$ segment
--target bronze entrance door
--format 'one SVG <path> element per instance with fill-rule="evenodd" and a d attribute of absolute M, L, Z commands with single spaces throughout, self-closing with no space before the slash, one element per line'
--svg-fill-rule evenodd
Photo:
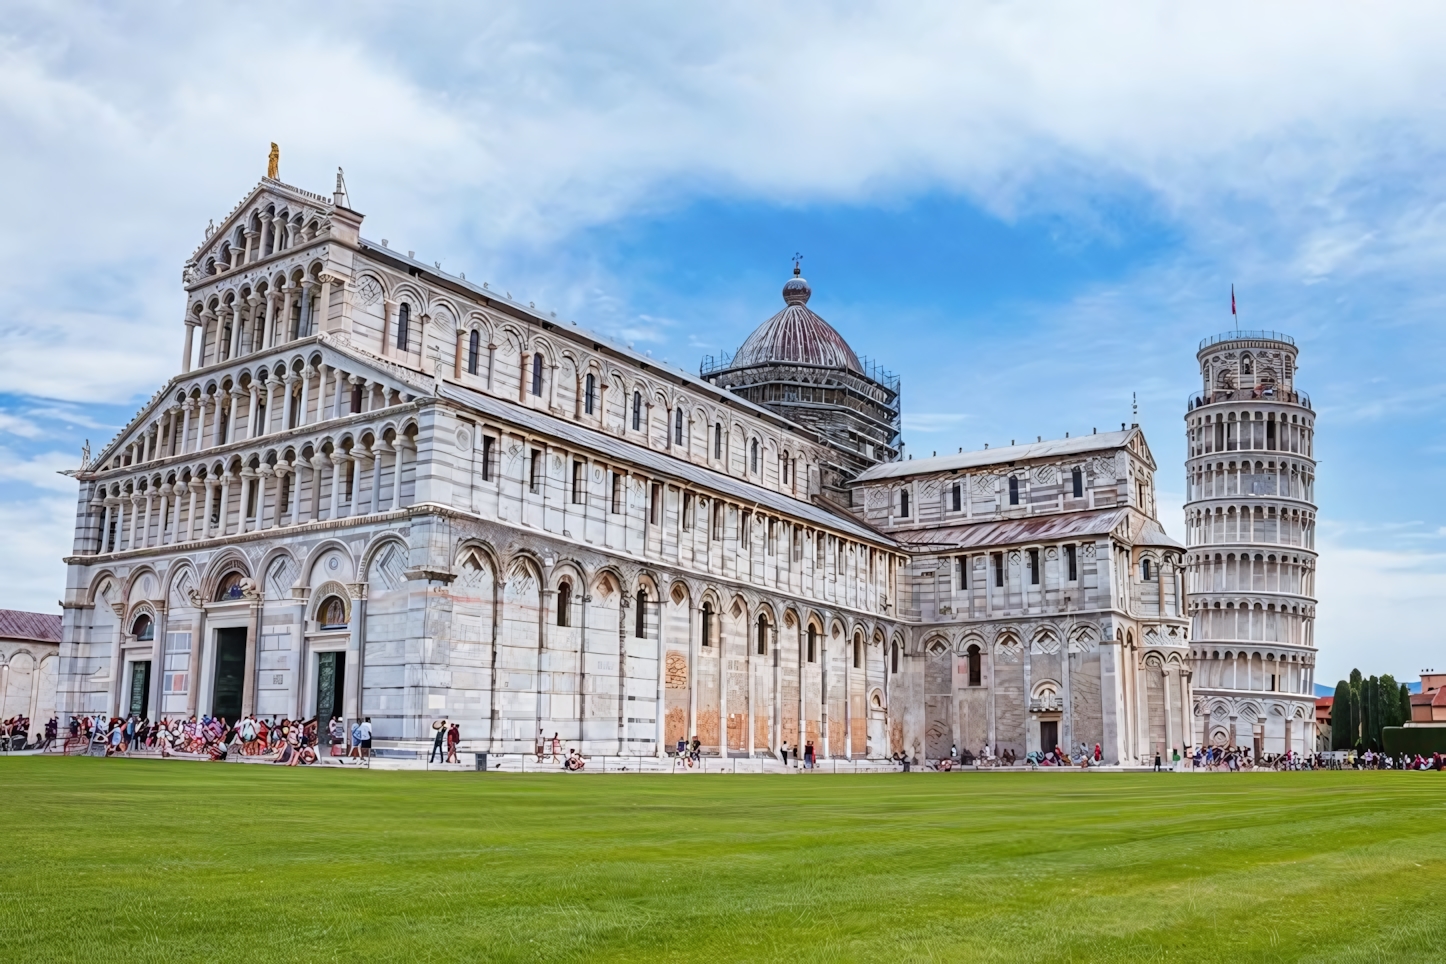
<path fill-rule="evenodd" d="M 151 661 L 136 661 L 131 664 L 131 681 L 128 714 L 133 715 L 140 719 L 147 719 Z"/>
<path fill-rule="evenodd" d="M 318 733 L 322 741 L 329 742 L 327 725 L 332 717 L 341 715 L 344 707 L 345 652 L 326 652 L 318 654 L 316 702 L 315 716 L 318 722 Z"/>
<path fill-rule="evenodd" d="M 1040 748 L 1042 752 L 1052 751 L 1058 743 L 1059 737 L 1059 722 L 1055 720 L 1045 720 L 1040 722 Z"/>
<path fill-rule="evenodd" d="M 247 630 L 242 628 L 217 629 L 217 648 L 211 713 L 213 717 L 223 718 L 228 722 L 235 722 L 241 715 L 242 707 L 247 638 Z"/>

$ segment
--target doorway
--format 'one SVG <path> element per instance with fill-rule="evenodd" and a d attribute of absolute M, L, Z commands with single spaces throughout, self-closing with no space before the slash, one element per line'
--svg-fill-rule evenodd
<path fill-rule="evenodd" d="M 140 719 L 146 719 L 148 714 L 148 700 L 150 685 L 151 660 L 131 662 L 130 694 L 127 715 L 133 715 Z"/>
<path fill-rule="evenodd" d="M 315 715 L 318 722 L 318 735 L 323 742 L 329 743 L 327 725 L 332 717 L 341 715 L 344 706 L 345 652 L 324 652 L 318 654 L 316 701 Z"/>
<path fill-rule="evenodd" d="M 217 649 L 211 715 L 232 722 L 241 717 L 247 640 L 247 630 L 243 628 L 217 629 Z"/>
<path fill-rule="evenodd" d="M 1052 751 L 1058 745 L 1059 737 L 1059 720 L 1042 720 L 1040 724 L 1040 748 L 1042 752 Z"/>

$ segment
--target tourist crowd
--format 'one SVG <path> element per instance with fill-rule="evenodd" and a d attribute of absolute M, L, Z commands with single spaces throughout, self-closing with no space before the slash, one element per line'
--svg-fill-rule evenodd
<path fill-rule="evenodd" d="M 371 726 L 369 718 L 352 726 L 349 755 L 346 729 L 340 717 L 331 719 L 323 729 L 318 719 L 296 720 L 248 716 L 233 722 L 212 716 L 165 718 L 155 721 L 134 716 L 108 718 L 100 715 L 70 717 L 65 752 L 96 752 L 103 747 L 105 755 L 127 755 L 134 752 L 155 752 L 164 757 L 223 760 L 232 755 L 265 758 L 282 765 L 314 764 L 321 752 L 363 760 L 371 755 Z M 53 746 L 57 738 L 58 721 L 53 719 L 46 725 L 46 737 L 40 745 L 41 750 Z"/>

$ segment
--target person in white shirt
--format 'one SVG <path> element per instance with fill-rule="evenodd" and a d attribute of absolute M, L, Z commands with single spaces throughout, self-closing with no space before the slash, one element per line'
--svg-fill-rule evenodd
<path fill-rule="evenodd" d="M 369 717 L 365 717 L 360 727 L 359 731 L 362 759 L 369 759 L 372 746 L 372 725 Z"/>

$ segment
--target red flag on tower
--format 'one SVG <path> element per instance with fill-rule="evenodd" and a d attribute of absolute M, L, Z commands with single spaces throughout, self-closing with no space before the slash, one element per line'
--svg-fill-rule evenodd
<path fill-rule="evenodd" d="M 1232 316 L 1237 316 L 1235 292 L 1232 283 L 1231 292 L 1231 302 Z"/>

